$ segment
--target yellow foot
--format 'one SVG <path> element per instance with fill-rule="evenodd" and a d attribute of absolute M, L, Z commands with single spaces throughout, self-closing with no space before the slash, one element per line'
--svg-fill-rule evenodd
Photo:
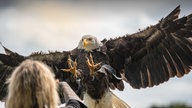
<path fill-rule="evenodd" d="M 96 64 L 94 63 L 93 58 L 91 52 L 89 57 L 90 58 L 86 57 L 87 58 L 86 62 L 89 68 L 90 72 L 90 76 L 92 76 L 96 75 L 96 70 L 100 68 L 101 66 L 101 62 Z"/>
<path fill-rule="evenodd" d="M 75 59 L 75 61 L 71 60 L 71 57 L 69 56 L 67 61 L 69 69 L 60 69 L 63 70 L 65 72 L 69 72 L 73 74 L 74 78 L 77 79 L 80 73 L 77 71 L 76 66 L 77 68 L 77 63 Z"/>

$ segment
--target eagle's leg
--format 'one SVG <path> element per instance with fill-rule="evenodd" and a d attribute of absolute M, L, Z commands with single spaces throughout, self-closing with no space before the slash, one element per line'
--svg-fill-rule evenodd
<path fill-rule="evenodd" d="M 90 71 L 90 76 L 93 76 L 93 78 L 96 73 L 96 70 L 100 68 L 101 67 L 101 63 L 99 63 L 95 64 L 93 60 L 93 59 L 91 52 L 89 58 L 87 57 L 86 56 L 87 60 L 86 62 L 88 66 Z"/>
<path fill-rule="evenodd" d="M 77 63 L 75 59 L 75 61 L 71 60 L 71 57 L 69 56 L 67 61 L 69 69 L 60 69 L 63 70 L 65 72 L 71 72 L 74 76 L 75 80 L 76 78 L 77 80 L 79 73 L 76 68 L 77 67 Z"/>

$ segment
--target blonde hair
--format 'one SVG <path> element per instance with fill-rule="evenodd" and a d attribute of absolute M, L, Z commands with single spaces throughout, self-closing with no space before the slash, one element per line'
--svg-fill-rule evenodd
<path fill-rule="evenodd" d="M 38 108 L 54 108 L 60 103 L 59 98 L 57 91 L 56 80 L 55 82 L 54 75 L 48 67 L 48 66 L 44 64 L 41 62 L 33 60 L 26 60 L 19 65 L 13 72 L 11 76 L 8 80 L 7 83 L 9 84 L 8 87 L 8 95 L 6 103 L 6 108 Z"/>

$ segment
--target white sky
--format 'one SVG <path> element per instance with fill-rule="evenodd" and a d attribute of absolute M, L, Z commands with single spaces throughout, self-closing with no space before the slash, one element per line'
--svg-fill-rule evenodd
<path fill-rule="evenodd" d="M 91 34 L 97 37 L 101 40 L 105 38 L 112 38 L 126 34 L 130 34 L 138 31 L 138 29 L 143 29 L 148 26 L 156 23 L 163 17 L 164 17 L 173 10 L 176 6 L 181 5 L 181 16 L 187 15 L 192 13 L 191 1 L 184 0 L 183 2 L 179 1 L 143 1 L 144 2 L 138 1 L 139 2 L 121 1 L 117 2 L 108 0 L 104 1 L 99 1 L 95 2 L 91 1 L 88 2 L 75 0 L 77 1 L 43 2 L 12 2 L 7 2 L 0 4 L 0 41 L 5 46 L 11 50 L 27 56 L 33 52 L 38 51 L 48 52 L 48 50 L 55 51 L 71 50 L 77 46 L 78 42 L 83 35 L 87 34 Z M 126 89 L 122 92 L 115 91 L 116 94 L 124 100 L 130 105 L 134 108 L 146 108 L 153 104 L 164 104 L 172 102 L 179 102 L 177 101 L 185 102 L 192 105 L 192 85 L 191 87 L 192 79 L 192 73 L 181 78 L 173 78 L 167 82 L 160 85 L 156 87 L 138 90 L 132 88 L 126 83 Z M 0 47 L 0 53 L 4 53 L 3 49 Z"/>

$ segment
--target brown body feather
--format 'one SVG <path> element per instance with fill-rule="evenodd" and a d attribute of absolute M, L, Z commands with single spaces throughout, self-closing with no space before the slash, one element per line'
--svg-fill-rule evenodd
<path fill-rule="evenodd" d="M 87 58 L 90 54 L 91 53 L 93 57 L 95 63 L 103 62 L 102 63 L 102 64 L 106 64 L 107 61 L 106 56 L 106 55 L 101 52 L 97 51 L 96 50 L 92 52 L 88 52 L 77 49 L 71 52 L 71 57 L 75 58 L 78 64 L 77 63 L 77 68 L 80 69 L 81 73 L 81 83 L 83 84 L 84 88 L 84 89 L 92 98 L 96 99 L 100 99 L 102 97 L 106 90 L 106 87 L 108 90 L 108 86 L 109 86 L 106 78 L 103 78 L 103 76 L 99 76 L 99 74 L 93 81 L 92 79 L 94 78 L 90 77 L 89 69 L 86 62 L 86 56 Z M 101 89 L 102 88 L 104 89 Z"/>

